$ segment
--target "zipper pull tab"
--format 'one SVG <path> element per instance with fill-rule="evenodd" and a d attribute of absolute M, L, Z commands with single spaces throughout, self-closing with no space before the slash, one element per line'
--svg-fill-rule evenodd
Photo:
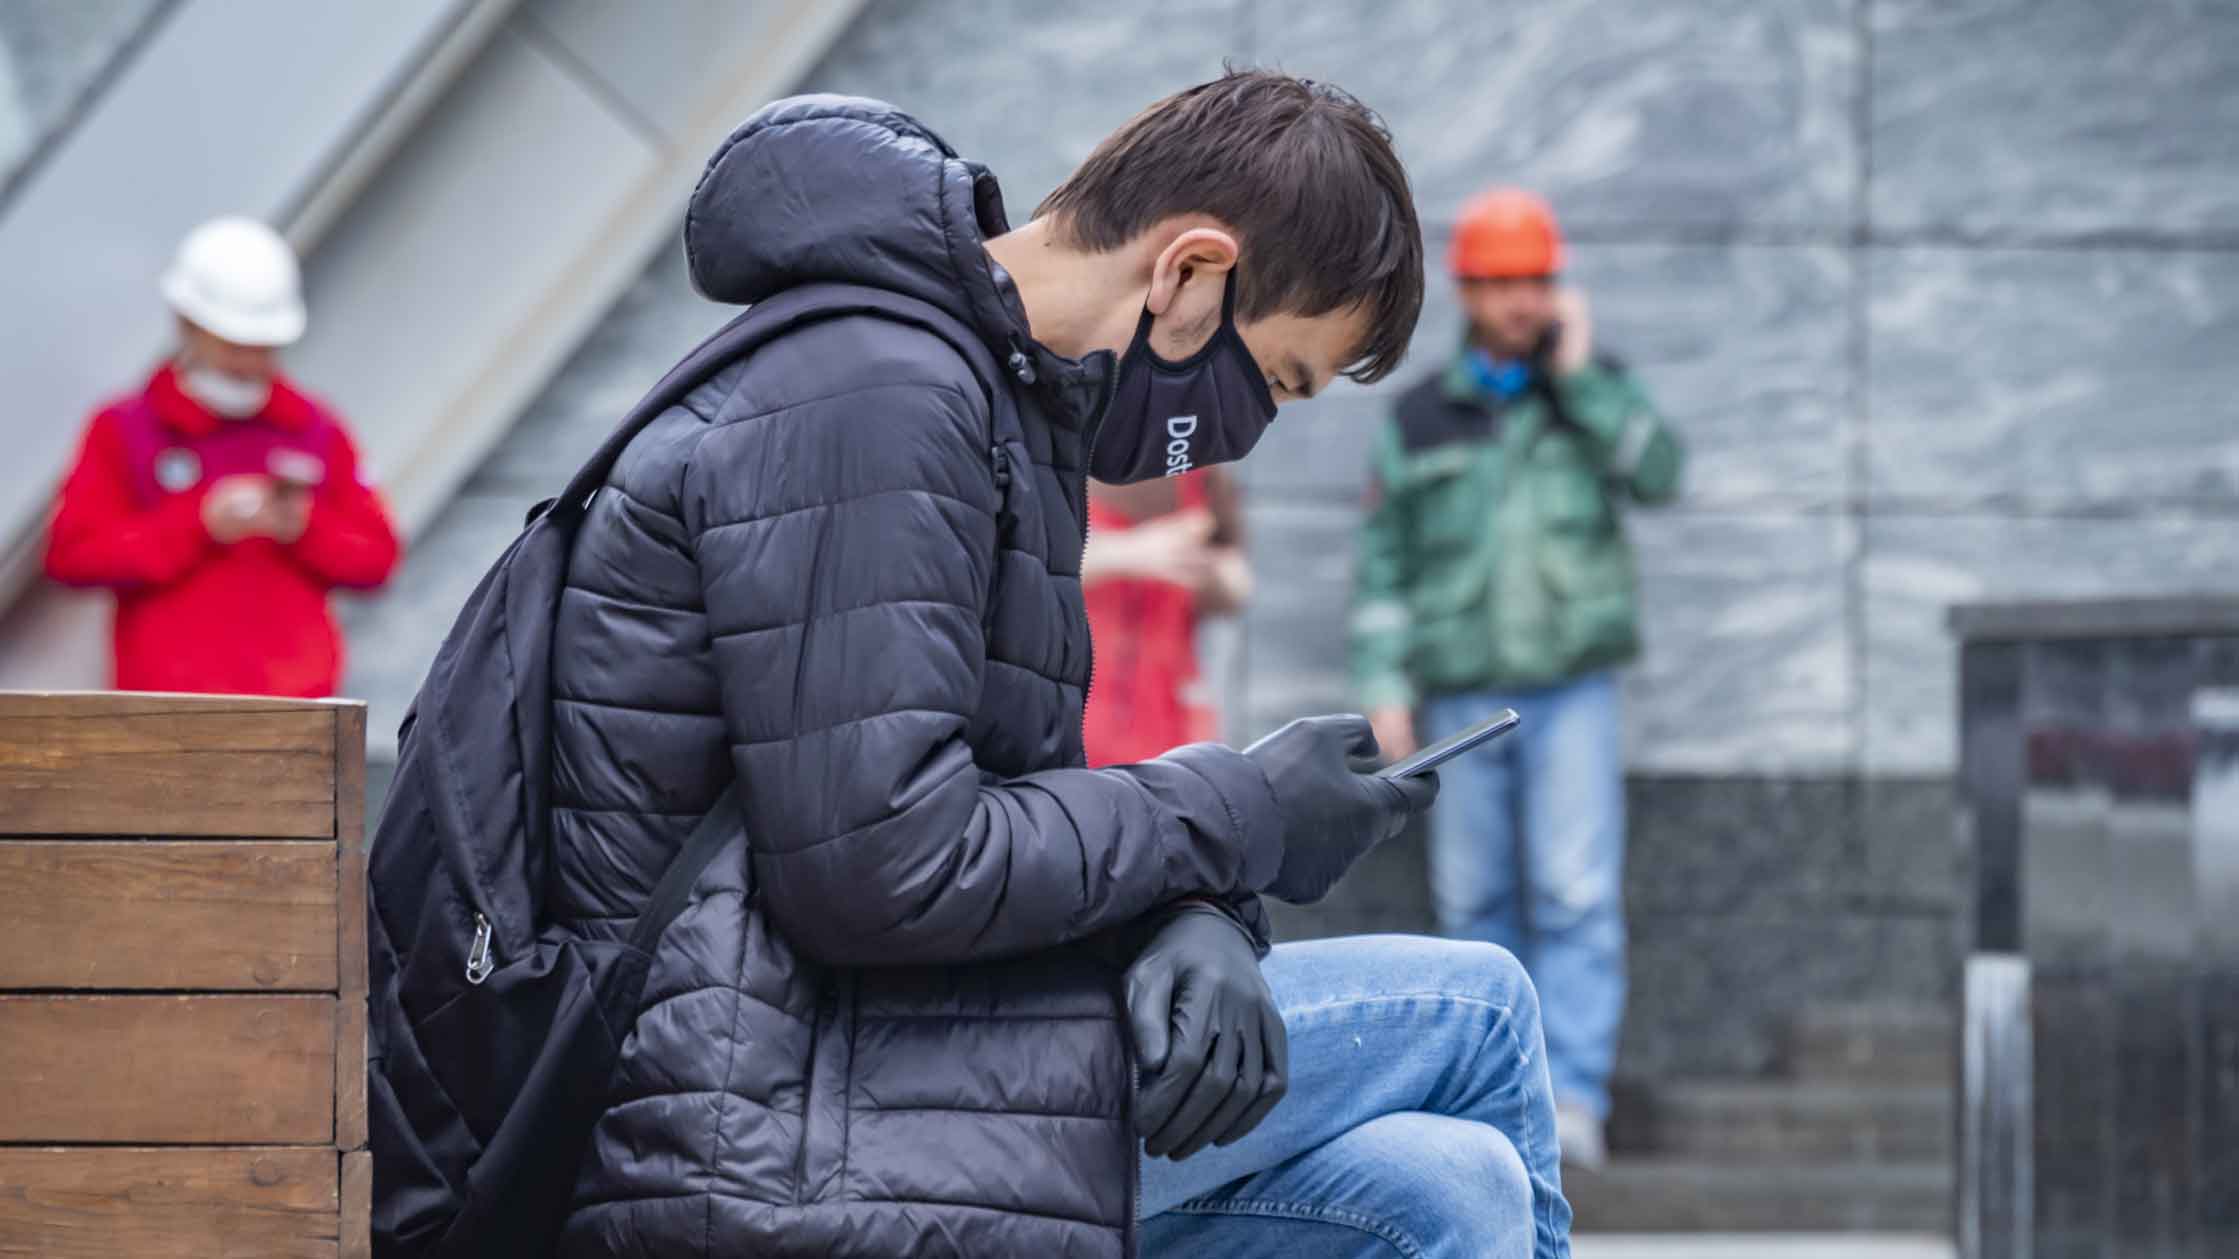
<path fill-rule="evenodd" d="M 478 912 L 475 917 L 476 930 L 468 958 L 465 974 L 470 985 L 479 985 L 487 979 L 494 969 L 494 959 L 491 946 L 492 928 L 486 916 Z"/>

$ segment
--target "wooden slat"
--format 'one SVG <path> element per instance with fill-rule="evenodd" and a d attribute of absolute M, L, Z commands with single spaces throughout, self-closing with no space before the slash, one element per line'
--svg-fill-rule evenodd
<path fill-rule="evenodd" d="M 0 996 L 0 1142 L 229 1143 L 331 1143 L 334 1127 L 335 1010 L 333 997 L 267 996 Z"/>
<path fill-rule="evenodd" d="M 336 1029 L 334 1065 L 334 1144 L 345 1151 L 363 1148 L 367 1142 L 367 1016 L 366 996 L 360 994 L 337 996 L 335 1009 Z"/>
<path fill-rule="evenodd" d="M 16 835 L 130 835 L 331 838 L 334 828 L 333 706 L 309 702 L 276 708 L 273 700 L 241 708 L 169 696 L 14 696 L 0 703 L 0 833 Z"/>
<path fill-rule="evenodd" d="M 336 709 L 334 722 L 335 822 L 338 891 L 337 940 L 339 1001 L 341 1009 L 335 1064 L 335 1142 L 344 1150 L 357 1149 L 366 1143 L 366 1015 L 367 967 L 365 807 L 365 707 L 354 704 Z"/>
<path fill-rule="evenodd" d="M 102 715 L 137 715 L 187 713 L 302 712 L 356 705 L 362 701 L 328 699 L 308 700 L 259 696 L 148 692 L 87 691 L 0 691 L 0 721 L 26 717 L 72 717 L 95 713 Z"/>
<path fill-rule="evenodd" d="M 266 991 L 332 991 L 337 985 L 336 855 L 331 845 L 312 843 L 137 843 L 0 840 L 0 988 L 199 989 Z"/>
<path fill-rule="evenodd" d="M 152 1149 L 112 1148 L 70 1149 L 0 1148 L 0 1256 L 38 1256 L 42 1259 L 208 1259 L 213 1256 L 256 1256 L 260 1259 L 336 1259 L 339 1208 L 335 1154 L 323 1149 Z"/>
<path fill-rule="evenodd" d="M 341 1188 L 339 1248 L 341 1259 L 371 1259 L 370 1224 L 372 1177 L 371 1153 L 366 1150 L 341 1155 Z"/>

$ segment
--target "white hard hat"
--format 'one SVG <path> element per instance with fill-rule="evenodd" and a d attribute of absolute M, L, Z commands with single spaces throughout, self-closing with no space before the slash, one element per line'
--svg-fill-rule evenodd
<path fill-rule="evenodd" d="M 172 264 L 161 279 L 161 292 L 173 311 L 216 336 L 236 344 L 275 347 L 293 343 L 302 336 L 306 323 L 297 259 L 288 243 L 268 226 L 250 218 L 229 216 L 212 220 L 193 229 L 182 242 Z"/>

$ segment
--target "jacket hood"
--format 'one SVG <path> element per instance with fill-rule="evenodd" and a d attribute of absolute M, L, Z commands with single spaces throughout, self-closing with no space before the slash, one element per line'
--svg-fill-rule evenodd
<path fill-rule="evenodd" d="M 868 98 L 812 94 L 780 100 L 754 113 L 713 154 L 688 204 L 684 241 L 692 282 L 699 293 L 720 303 L 750 304 L 792 287 L 815 282 L 856 283 L 914 296 L 949 312 L 1010 352 L 1023 349 L 1027 340 L 1022 311 L 984 249 L 984 240 L 1009 230 L 997 182 L 986 166 L 960 158 L 936 133 L 897 108 Z"/>

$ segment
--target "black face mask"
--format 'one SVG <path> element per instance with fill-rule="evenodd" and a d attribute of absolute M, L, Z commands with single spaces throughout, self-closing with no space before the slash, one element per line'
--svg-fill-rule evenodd
<path fill-rule="evenodd" d="M 1182 362 L 1167 362 L 1151 350 L 1148 339 L 1154 316 L 1146 307 L 1133 340 L 1119 362 L 1113 394 L 1100 423 L 1091 459 L 1091 475 L 1107 484 L 1127 484 L 1237 460 L 1248 454 L 1275 416 L 1276 404 L 1259 368 L 1238 333 L 1234 317 L 1233 271 L 1224 289 L 1221 326 L 1204 347 Z"/>

